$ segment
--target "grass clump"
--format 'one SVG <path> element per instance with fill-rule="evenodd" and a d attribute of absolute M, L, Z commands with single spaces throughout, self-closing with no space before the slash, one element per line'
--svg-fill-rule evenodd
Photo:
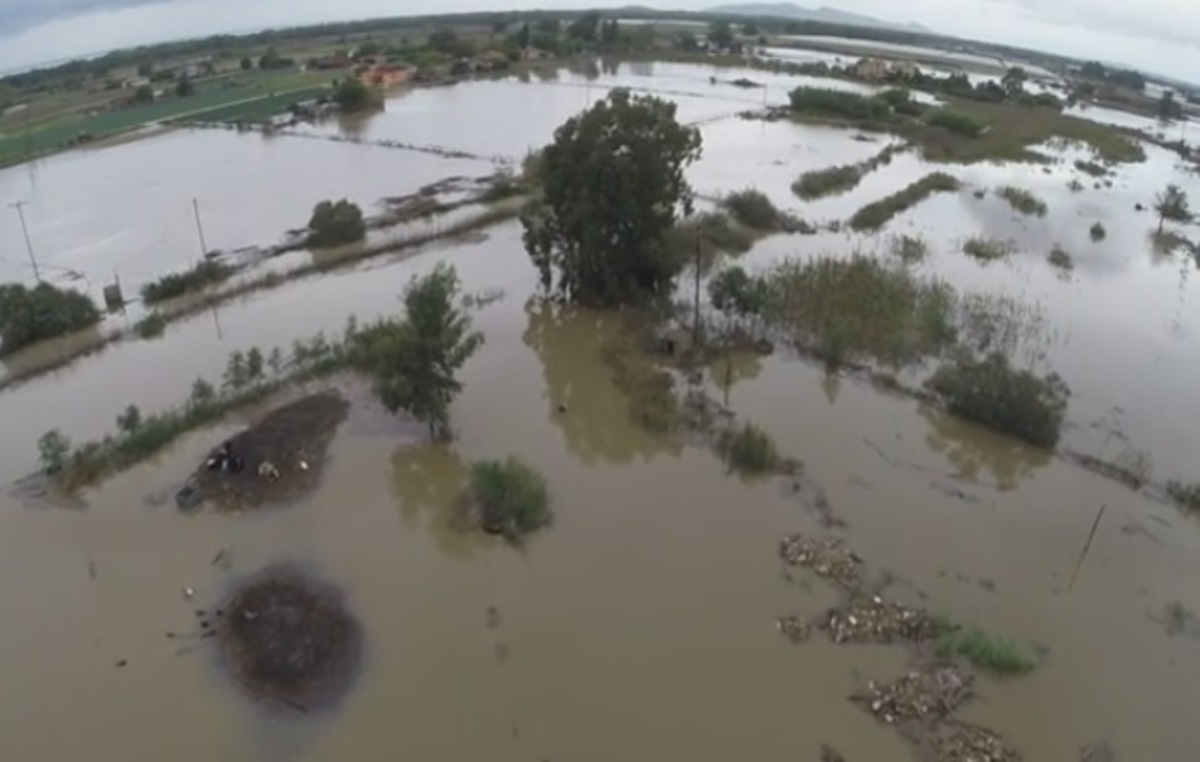
<path fill-rule="evenodd" d="M 945 173 L 935 172 L 924 177 L 898 192 L 862 208 L 852 216 L 849 222 L 851 228 L 857 231 L 867 231 L 878 230 L 898 214 L 912 207 L 936 193 L 956 191 L 960 186 L 959 180 Z"/>
<path fill-rule="evenodd" d="M 511 456 L 503 461 L 482 461 L 474 463 L 471 470 L 471 491 L 482 515 L 484 526 L 493 532 L 517 539 L 550 525 L 554 517 L 549 507 L 548 491 L 544 477 L 515 457 Z"/>
<path fill-rule="evenodd" d="M 1068 272 L 1074 269 L 1074 264 L 1073 259 L 1070 254 L 1059 245 L 1055 245 L 1050 253 L 1048 257 L 1048 262 L 1054 267 L 1064 272 Z"/>
<path fill-rule="evenodd" d="M 1007 201 L 1012 208 L 1025 215 L 1043 217 L 1048 213 L 1048 207 L 1046 203 L 1028 191 L 1014 186 L 1004 186 L 997 191 L 997 195 Z"/>
<path fill-rule="evenodd" d="M 781 461 L 775 443 L 766 432 L 752 423 L 747 422 L 740 429 L 726 434 L 722 442 L 722 449 L 732 468 L 746 475 L 761 475 L 775 470 Z"/>
<path fill-rule="evenodd" d="M 156 311 L 149 314 L 135 324 L 135 331 L 140 338 L 147 340 L 157 338 L 163 335 L 168 321 L 166 317 L 159 312 Z"/>
<path fill-rule="evenodd" d="M 954 320 L 957 299 L 952 289 L 939 281 L 918 278 L 901 265 L 888 265 L 872 257 L 856 256 L 849 259 L 826 257 L 805 261 L 785 260 L 766 274 L 767 318 L 777 329 L 788 332 L 798 344 L 836 366 L 859 354 L 898 366 L 947 349 L 958 338 Z"/>
<path fill-rule="evenodd" d="M 928 112 L 925 117 L 925 121 L 928 125 L 944 129 L 954 134 L 972 138 L 977 138 L 984 134 L 988 128 L 987 122 L 968 114 L 945 108 L 938 108 Z"/>
<path fill-rule="evenodd" d="M 906 264 L 914 264 L 922 262 L 927 257 L 929 249 L 928 245 L 924 238 L 920 236 L 901 235 L 890 238 L 890 253 Z"/>
<path fill-rule="evenodd" d="M 1109 171 L 1104 165 L 1096 162 L 1084 160 L 1083 159 L 1074 161 L 1074 166 L 1080 171 L 1093 177 L 1104 177 L 1108 175 Z"/>
<path fill-rule="evenodd" d="M 1167 494 L 1178 507 L 1185 512 L 1191 514 L 1200 513 L 1200 483 L 1188 484 L 1173 480 L 1167 483 Z"/>
<path fill-rule="evenodd" d="M 804 200 L 814 200 L 822 197 L 844 193 L 854 189 L 861 181 L 865 174 L 860 165 L 843 165 L 805 173 L 793 183 L 792 190 L 795 195 Z"/>
<path fill-rule="evenodd" d="M 787 226 L 787 216 L 778 209 L 764 193 L 750 188 L 730 194 L 722 201 L 722 205 L 737 222 L 746 227 L 757 230 L 776 231 Z"/>
<path fill-rule="evenodd" d="M 1029 371 L 1013 369 L 1004 354 L 994 353 L 982 360 L 960 359 L 939 369 L 928 382 L 929 387 L 937 394 L 951 413 L 996 431 L 1016 437 L 1036 446 L 1052 450 L 1058 441 L 1070 394 L 1069 386 L 1056 374 L 1040 377 Z"/>
<path fill-rule="evenodd" d="M 1003 675 L 1016 675 L 1028 673 L 1035 669 L 1036 663 L 1022 648 L 1010 640 L 993 637 L 977 629 L 947 632 L 938 638 L 936 646 L 937 653 L 941 658 L 963 657 L 974 666 Z"/>
<path fill-rule="evenodd" d="M 1099 242 L 1104 240 L 1107 236 L 1107 231 L 1104 225 L 1098 221 L 1089 229 L 1089 236 L 1093 242 Z"/>
<path fill-rule="evenodd" d="M 699 244 L 702 263 L 706 266 L 712 263 L 719 254 L 739 255 L 751 249 L 759 234 L 736 222 L 727 214 L 719 212 L 704 212 L 680 221 L 665 235 L 665 244 L 680 261 L 693 262 Z"/>
<path fill-rule="evenodd" d="M 793 113 L 856 120 L 887 120 L 891 114 L 891 106 L 886 100 L 833 89 L 810 87 L 798 87 L 790 93 L 790 102 Z"/>
<path fill-rule="evenodd" d="M 1011 242 L 972 236 L 963 243 L 963 252 L 968 255 L 982 262 L 990 262 L 1005 258 L 1014 250 Z"/>
<path fill-rule="evenodd" d="M 142 287 L 141 294 L 144 302 L 152 304 L 181 296 L 223 282 L 233 275 L 235 268 L 217 260 L 205 259 L 184 272 L 169 274 Z"/>

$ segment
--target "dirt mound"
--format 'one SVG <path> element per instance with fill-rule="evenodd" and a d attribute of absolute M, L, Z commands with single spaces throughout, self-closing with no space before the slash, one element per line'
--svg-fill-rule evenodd
<path fill-rule="evenodd" d="M 923 722 L 931 722 L 943 719 L 972 697 L 972 678 L 952 665 L 940 665 L 912 672 L 891 683 L 880 685 L 873 681 L 869 682 L 866 691 L 853 697 L 858 702 L 879 719 L 888 724 L 912 720 Z"/>
<path fill-rule="evenodd" d="M 223 608 L 216 632 L 218 641 L 235 679 L 245 692 L 255 699 L 272 699 L 302 711 L 336 700 L 350 685 L 355 675 L 361 640 L 361 628 L 345 609 L 340 594 L 292 569 L 273 569 L 235 591 Z"/>
<path fill-rule="evenodd" d="M 922 610 L 909 608 L 899 604 L 886 602 L 876 595 L 870 601 L 851 603 L 829 611 L 823 627 L 835 643 L 891 643 L 897 641 L 919 642 L 936 639 L 946 628 Z"/>
<path fill-rule="evenodd" d="M 1000 736 L 991 730 L 966 723 L 952 721 L 938 724 L 931 732 L 929 740 L 930 752 L 927 756 L 933 762 L 1020 762 L 1022 756 Z"/>
<path fill-rule="evenodd" d="M 330 390 L 301 399 L 278 408 L 253 426 L 228 440 L 229 451 L 237 461 L 237 469 L 212 468 L 202 462 L 187 484 L 185 500 L 193 505 L 208 501 L 223 510 L 243 510 L 296 497 L 316 487 L 319 482 L 326 452 L 339 426 L 347 416 L 349 405 L 338 392 Z"/>
<path fill-rule="evenodd" d="M 780 545 L 780 555 L 786 564 L 807 568 L 847 590 L 857 589 L 861 582 L 861 559 L 848 549 L 841 540 L 834 538 L 814 538 L 801 534 L 792 534 L 784 537 Z"/>

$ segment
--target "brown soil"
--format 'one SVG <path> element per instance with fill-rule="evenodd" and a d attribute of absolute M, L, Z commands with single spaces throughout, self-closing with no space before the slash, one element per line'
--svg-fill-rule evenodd
<path fill-rule="evenodd" d="M 204 502 L 210 502 L 222 510 L 244 510 L 296 497 L 315 488 L 319 482 L 327 450 L 338 427 L 347 417 L 349 405 L 338 392 L 331 390 L 304 398 L 276 409 L 253 426 L 230 439 L 232 453 L 244 462 L 241 471 L 211 470 L 202 462 L 190 480 Z"/>
<path fill-rule="evenodd" d="M 269 699 L 302 711 L 335 701 L 351 684 L 356 674 L 361 643 L 361 628 L 344 608 L 340 593 L 293 570 L 278 568 L 267 570 L 257 579 L 237 589 L 218 613 L 217 638 L 234 678 L 242 689 L 254 699 Z"/>

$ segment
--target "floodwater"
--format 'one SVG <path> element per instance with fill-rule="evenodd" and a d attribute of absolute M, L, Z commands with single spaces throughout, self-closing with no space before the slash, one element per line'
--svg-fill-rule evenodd
<path fill-rule="evenodd" d="M 188 437 L 169 451 L 90 492 L 83 510 L 32 508 L 0 496 L 0 599 L 7 617 L 0 672 L 14 689 L 0 705 L 0 747 L 12 759 L 135 759 L 320 760 L 395 757 L 474 760 L 607 759 L 651 752 L 661 760 L 810 757 L 826 742 L 853 760 L 911 760 L 900 738 L 844 698 L 864 681 L 900 675 L 907 661 L 901 649 L 787 643 L 773 623 L 781 613 L 817 614 L 836 599 L 822 583 L 794 585 L 782 579 L 775 547 L 785 531 L 822 531 L 814 514 L 781 482 L 736 479 L 708 450 L 654 438 L 632 425 L 601 354 L 620 329 L 611 316 L 551 310 L 530 299 L 537 279 L 522 250 L 519 225 L 510 222 L 481 237 L 379 259 L 256 294 L 171 325 L 161 341 L 122 341 L 67 368 L 0 393 L 0 481 L 11 482 L 34 468 L 36 437 L 55 426 L 79 442 L 110 432 L 115 414 L 133 401 L 149 412 L 180 401 L 198 375 L 216 381 L 233 349 L 264 348 L 398 310 L 404 283 L 442 261 L 455 265 L 467 290 L 505 292 L 475 316 L 487 343 L 463 371 L 465 390 L 451 411 L 458 438 L 452 446 L 429 446 L 351 386 L 357 409 L 334 443 L 322 487 L 308 499 L 251 516 L 181 515 L 145 500 L 178 482 L 239 420 Z M 1105 738 L 1121 759 L 1188 759 L 1200 745 L 1200 733 L 1187 710 L 1199 674 L 1193 628 L 1171 635 L 1161 617 L 1172 602 L 1199 611 L 1200 532 L 1179 514 L 1066 462 L 779 353 L 740 369 L 729 400 L 739 414 L 762 425 L 823 489 L 872 579 L 895 578 L 888 595 L 1042 649 L 1043 664 L 1027 678 L 979 681 L 980 699 L 964 716 L 999 730 L 1029 759 L 1072 760 L 1080 744 Z M 1049 168 L 988 165 L 949 168 L 969 189 L 937 197 L 894 219 L 879 238 L 839 233 L 765 239 L 742 260 L 754 269 L 784 257 L 878 249 L 890 234 L 920 232 L 934 251 L 921 268 L 968 292 L 1010 298 L 1034 327 L 1013 343 L 1019 360 L 1062 373 L 1074 390 L 1065 444 L 1113 460 L 1126 448 L 1148 452 L 1156 477 L 1187 477 L 1197 411 L 1187 383 L 1200 370 L 1191 261 L 1154 253 L 1144 236 L 1155 220 L 1131 210 L 1171 180 L 1200 195 L 1197 181 L 1156 148 L 1144 164 L 1117 167 L 1112 188 L 1067 190 L 1079 149 L 1064 147 Z M 280 560 L 302 564 L 343 588 L 367 635 L 363 671 L 350 695 L 330 714 L 277 714 L 247 702 L 224 676 L 211 644 L 165 637 L 195 628 L 194 610 L 213 606 L 236 579 Z M 863 160 L 884 147 L 827 129 L 723 119 L 704 124 L 705 156 L 691 172 L 701 194 L 754 185 L 810 220 L 840 219 L 934 168 L 905 153 L 844 196 L 802 204 L 787 189 L 800 171 Z M 547 475 L 557 522 L 523 552 L 449 530 L 446 519 L 473 459 L 517 454 Z M 298 158 L 323 147 L 363 158 L 355 175 L 365 195 L 397 195 L 417 181 L 378 162 L 420 160 L 426 154 L 278 137 Z M 1047 219 L 1019 218 L 991 192 L 979 200 L 971 191 L 1008 183 L 1031 189 L 1049 203 Z M 495 95 L 464 87 L 413 93 L 432 114 L 438 96 L 453 114 L 482 113 Z M 982 266 L 959 253 L 963 237 L 1011 236 L 1018 250 L 1006 261 Z M 453 148 L 518 154 L 523 143 L 513 126 Z M 1076 558 L 1101 504 L 1106 512 L 1076 583 L 1068 588 Z M 1044 260 L 1056 241 L 1073 253 L 1076 269 L 1063 279 Z M 204 132 L 169 135 L 184 147 L 191 140 L 263 140 L 256 136 Z M 531 131 L 545 136 L 558 105 L 537 110 L 530 99 Z M 708 88 L 706 69 L 696 69 L 669 89 Z M 1092 244 L 1086 230 L 1099 218 L 1110 229 L 1107 241 Z M 574 89 L 527 85 L 546 102 Z M 412 119 L 416 144 L 433 116 Z M 441 141 L 469 133 L 453 119 Z M 224 549 L 230 568 L 211 562 Z"/>

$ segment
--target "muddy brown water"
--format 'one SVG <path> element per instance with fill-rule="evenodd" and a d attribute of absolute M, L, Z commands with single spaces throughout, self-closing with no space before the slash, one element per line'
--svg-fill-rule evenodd
<path fill-rule="evenodd" d="M 404 282 L 442 260 L 456 265 L 468 290 L 503 289 L 506 295 L 476 316 L 488 342 L 464 370 L 465 392 L 454 406 L 455 446 L 424 445 L 419 428 L 382 414 L 363 391 L 331 447 L 322 485 L 299 503 L 246 516 L 184 515 L 145 500 L 186 476 L 206 453 L 258 410 L 187 437 L 171 450 L 86 494 L 86 510 L 33 509 L 0 495 L 0 604 L 6 614 L 0 672 L 13 687 L 0 702 L 0 747 L 15 759 L 350 759 L 375 757 L 605 760 L 650 751 L 664 759 L 817 758 L 822 742 L 853 760 L 909 760 L 909 748 L 845 698 L 870 678 L 894 679 L 907 663 L 901 649 L 789 643 L 774 626 L 780 614 L 818 614 L 838 597 L 819 581 L 785 582 L 775 550 L 785 532 L 822 533 L 818 517 L 777 481 L 747 483 L 728 475 L 710 452 L 655 439 L 629 423 L 600 351 L 617 326 L 600 314 L 550 312 L 527 301 L 536 279 L 521 250 L 519 226 L 508 224 L 481 238 L 376 261 L 258 294 L 172 325 L 162 341 L 119 343 L 58 373 L 0 393 L 0 474 L 6 483 L 30 471 L 37 435 L 56 425 L 78 441 L 102 435 L 130 401 L 152 411 L 181 399 L 197 375 L 218 379 L 229 351 L 276 344 L 396 311 Z M 1027 678 L 979 681 L 980 697 L 960 717 L 1001 731 L 1028 759 L 1071 760 L 1083 743 L 1107 738 L 1119 759 L 1189 759 L 1200 740 L 1187 709 L 1197 678 L 1196 641 L 1161 624 L 1169 602 L 1200 610 L 1191 582 L 1200 570 L 1200 532 L 1176 513 L 1063 461 L 779 354 L 738 366 L 728 397 L 739 413 L 763 425 L 823 489 L 872 579 L 896 578 L 888 597 L 1046 649 L 1042 666 Z M 1052 168 L 955 168 L 978 186 L 1013 181 L 1044 193 L 1053 213 L 1044 221 L 1015 218 L 992 196 L 946 195 L 899 217 L 884 233 L 921 231 L 935 251 L 923 268 L 965 288 L 1019 296 L 1054 317 L 1045 359 L 1075 387 L 1068 438 L 1103 451 L 1106 434 L 1090 422 L 1119 405 L 1119 427 L 1165 471 L 1184 471 L 1195 437 L 1185 379 L 1195 374 L 1193 278 L 1182 280 L 1179 259 L 1158 260 L 1137 244 L 1150 221 L 1125 210 L 1177 173 L 1169 156 L 1151 151 L 1147 164 L 1120 168 L 1115 189 L 1066 192 L 1070 161 Z M 300 718 L 252 705 L 232 686 L 210 644 L 165 635 L 196 632 L 195 610 L 222 600 L 234 582 L 279 561 L 299 564 L 340 587 L 364 631 L 362 675 L 335 711 Z M 695 180 L 702 189 L 754 183 L 781 200 L 799 168 L 859 160 L 880 148 L 791 125 L 718 122 Z M 488 538 L 456 534 L 447 521 L 472 459 L 517 454 L 547 474 L 558 522 L 520 554 Z M 1056 278 L 1039 249 L 1098 215 L 1115 215 L 1109 242 L 1089 248 L 1071 238 L 1078 265 L 1069 281 Z M 926 168 L 902 157 L 853 193 L 813 204 L 812 217 L 835 216 L 907 184 Z M 785 255 L 852 252 L 873 242 L 857 235 L 766 239 L 744 261 L 757 267 Z M 984 268 L 958 254 L 956 237 L 999 231 L 1025 243 L 1020 253 Z M 1076 556 L 1099 505 L 1106 514 L 1075 587 L 1066 590 Z"/>

